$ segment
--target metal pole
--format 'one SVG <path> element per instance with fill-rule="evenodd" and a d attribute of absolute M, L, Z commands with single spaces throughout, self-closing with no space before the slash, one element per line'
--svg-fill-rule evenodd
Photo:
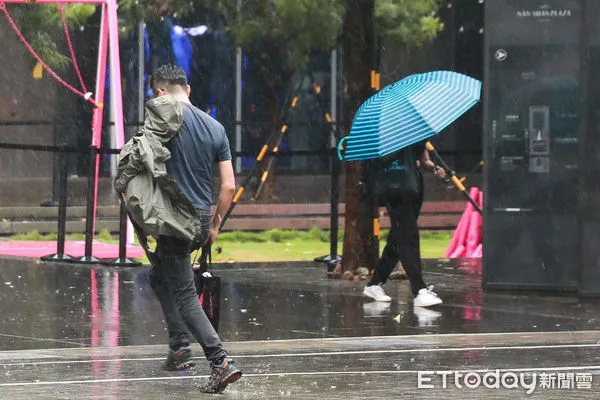
<path fill-rule="evenodd" d="M 116 0 L 107 0 L 108 26 L 108 35 L 110 44 L 109 49 L 110 65 L 110 102 L 112 118 L 114 121 L 114 133 L 111 137 L 111 144 L 113 148 L 122 149 L 125 143 L 124 121 L 122 97 L 121 72 L 119 41 L 118 12 L 117 11 L 118 5 Z M 111 170 L 116 176 L 117 155 L 112 156 Z"/>
<path fill-rule="evenodd" d="M 107 10 L 109 27 L 108 26 L 110 44 L 109 48 L 110 66 L 110 95 L 111 106 L 114 110 L 115 142 L 116 148 L 121 149 L 124 145 L 124 124 L 122 98 L 121 73 L 121 69 L 119 43 L 119 35 L 117 10 L 118 6 L 116 0 L 108 0 L 108 6 Z"/>
<path fill-rule="evenodd" d="M 337 81 L 338 77 L 337 70 L 337 51 L 335 48 L 331 53 L 331 62 L 330 83 L 331 87 L 330 94 L 330 110 L 332 122 L 331 123 L 331 130 L 330 147 L 335 149 L 336 147 L 337 141 L 335 133 L 336 133 L 337 119 Z"/>
<path fill-rule="evenodd" d="M 64 255 L 66 232 L 66 222 L 67 200 L 67 190 L 68 168 L 68 154 L 63 153 L 61 158 L 60 167 L 59 194 L 58 195 L 59 204 L 58 215 L 58 225 L 57 248 L 57 254 L 59 258 L 72 258 Z"/>
<path fill-rule="evenodd" d="M 118 255 L 119 260 L 126 260 L 127 233 L 127 212 L 123 201 L 120 202 L 119 227 L 119 257 Z"/>
<path fill-rule="evenodd" d="M 235 119 L 236 123 L 235 128 L 235 151 L 239 153 L 242 149 L 242 128 L 241 124 L 242 116 L 242 51 L 240 47 L 236 47 L 236 74 L 235 103 L 236 101 Z M 235 161 L 235 173 L 241 173 L 242 159 L 238 156 Z M 238 0 L 237 5 L 238 18 L 241 11 L 241 0 Z"/>
<path fill-rule="evenodd" d="M 121 73 L 121 68 L 119 48 L 119 39 L 117 10 L 118 6 L 116 0 L 108 0 L 107 4 L 108 20 L 109 25 L 108 29 L 110 46 L 109 45 L 110 73 L 110 96 L 111 118 L 114 123 L 114 133 L 111 137 L 111 146 L 114 142 L 114 148 L 121 149 L 124 145 L 124 124 L 122 98 Z M 116 173 L 116 156 L 115 154 L 113 163 Z"/>
<path fill-rule="evenodd" d="M 68 158 L 66 153 L 62 153 L 62 155 L 57 161 L 59 170 L 58 195 L 58 218 L 57 251 L 55 254 L 41 257 L 41 261 L 65 261 L 72 260 L 71 256 L 64 254 L 65 249 L 66 227 L 67 197 L 68 162 Z"/>
<path fill-rule="evenodd" d="M 92 142 L 90 147 L 89 162 L 89 169 L 87 195 L 86 226 L 86 233 L 85 254 L 78 261 L 84 263 L 91 263 L 99 261 L 92 256 L 92 244 L 95 227 L 97 183 L 99 168 L 99 155 L 98 151 L 101 145 L 103 111 L 103 107 L 96 107 L 93 112 L 92 119 Z M 95 100 L 97 104 L 103 104 L 104 100 L 105 77 L 108 51 L 108 7 L 105 3 L 102 7 L 100 34 L 96 80 Z"/>
<path fill-rule="evenodd" d="M 337 114 L 335 115 L 340 115 L 340 121 L 343 121 L 344 115 L 344 104 L 346 96 L 345 85 L 344 73 L 343 60 L 343 49 L 340 47 L 338 54 L 338 59 L 337 63 L 338 69 L 337 76 L 339 83 L 338 87 L 342 89 L 340 91 L 339 102 L 337 102 L 337 108 L 340 110 L 336 110 Z M 338 124 L 335 132 L 338 138 L 342 137 L 343 131 L 342 133 L 341 125 Z"/>
<path fill-rule="evenodd" d="M 338 123 L 337 116 L 337 81 L 338 77 L 337 64 L 338 51 L 335 49 L 331 53 L 330 94 L 331 132 L 330 141 L 331 155 L 331 210 L 330 233 L 330 255 L 332 259 L 337 259 L 338 239 L 339 201 L 339 161 L 336 154 L 337 136 Z"/>
<path fill-rule="evenodd" d="M 128 216 L 124 201 L 120 201 L 119 228 L 119 253 L 118 258 L 111 261 L 102 261 L 102 264 L 108 265 L 119 266 L 125 265 L 130 266 L 138 266 L 142 264 L 132 259 L 127 259 L 127 225 L 132 223 L 128 220 Z"/>
<path fill-rule="evenodd" d="M 337 264 L 342 260 L 338 253 L 339 203 L 339 188 L 340 162 L 337 157 L 336 153 L 339 124 L 337 119 L 338 111 L 338 103 L 337 99 L 338 85 L 338 51 L 334 49 L 331 53 L 330 88 L 330 115 L 331 119 L 330 130 L 330 171 L 331 175 L 330 212 L 330 254 L 315 258 L 314 262 L 323 262 L 328 264 L 328 272 L 332 272 Z"/>
<path fill-rule="evenodd" d="M 61 172 L 60 167 L 61 163 L 60 158 L 61 158 L 60 153 L 53 153 L 53 164 L 52 187 L 52 196 L 50 201 L 43 204 L 43 205 L 54 206 L 60 206 L 59 198 L 60 194 L 60 176 Z M 53 126 L 53 136 L 54 146 L 59 146 L 63 142 L 58 140 L 59 136 L 57 130 L 57 121 L 55 118 Z M 63 157 L 69 157 L 69 154 L 63 154 Z"/>
<path fill-rule="evenodd" d="M 144 34 L 145 26 L 144 21 L 140 21 L 138 25 L 138 121 L 141 125 L 144 120 L 145 91 L 144 77 L 145 71 L 145 45 Z"/>
<path fill-rule="evenodd" d="M 379 208 L 374 195 L 374 186 L 376 166 L 375 160 L 368 160 L 364 162 L 365 174 L 365 189 L 366 187 L 365 200 L 371 209 L 373 222 L 373 237 L 372 235 L 373 246 L 369 249 L 371 253 L 368 259 L 376 262 L 379 257 L 380 233 L 380 229 Z M 372 53 L 373 58 L 371 67 L 372 69 L 372 88 L 373 95 L 380 90 L 380 78 L 381 40 L 380 36 L 374 35 L 372 45 L 373 46 Z"/>
<path fill-rule="evenodd" d="M 115 101 L 112 100 L 115 92 L 111 83 L 110 88 L 109 127 L 110 148 L 117 148 L 117 144 L 116 133 L 117 131 L 115 121 L 117 112 L 116 107 Z M 110 157 L 110 176 L 114 178 L 117 172 L 117 155 L 113 153 Z"/>
<path fill-rule="evenodd" d="M 338 158 L 334 147 L 331 152 L 331 161 L 332 165 L 331 178 L 331 206 L 330 241 L 330 253 L 331 259 L 337 259 L 338 253 L 337 254 L 338 246 L 338 231 L 339 209 L 339 183 L 340 161 Z"/>
<path fill-rule="evenodd" d="M 145 50 L 145 23 L 143 20 L 138 23 L 138 122 L 143 125 L 145 114 L 145 101 L 146 97 L 145 90 L 145 61 L 146 57 Z M 135 235 L 133 225 L 127 216 L 127 222 L 126 226 L 127 232 L 127 239 L 126 237 L 127 244 L 133 244 Z"/>
<path fill-rule="evenodd" d="M 94 216 L 95 212 L 94 207 L 95 187 L 97 183 L 96 178 L 97 180 L 96 174 L 97 164 L 98 148 L 92 144 L 90 147 L 89 160 L 89 169 L 87 187 L 87 204 L 86 219 L 85 242 L 85 252 L 83 257 L 78 261 L 85 262 L 97 262 L 98 260 L 92 256 L 92 252 L 94 229 Z"/>

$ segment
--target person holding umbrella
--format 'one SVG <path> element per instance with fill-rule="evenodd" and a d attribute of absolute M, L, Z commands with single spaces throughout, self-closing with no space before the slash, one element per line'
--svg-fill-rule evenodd
<path fill-rule="evenodd" d="M 364 290 L 363 294 L 378 301 L 390 302 L 391 298 L 384 293 L 382 286 L 397 263 L 401 261 L 410 281 L 415 298 L 415 306 L 424 307 L 442 303 L 441 299 L 422 280 L 419 235 L 417 221 L 422 203 L 422 176 L 416 162 L 420 161 L 420 167 L 433 171 L 438 176 L 444 179 L 446 171 L 438 167 L 430 160 L 428 150 L 435 151 L 427 139 L 441 132 L 469 109 L 479 102 L 481 95 L 481 82 L 468 76 L 451 71 L 433 71 L 426 73 L 412 75 L 385 87 L 362 104 L 355 114 L 349 135 L 341 139 L 338 145 L 338 157 L 347 162 L 363 160 L 374 160 L 375 168 L 376 193 L 380 203 L 387 207 L 392 225 L 387 244 L 371 280 Z"/>
<path fill-rule="evenodd" d="M 424 143 L 420 142 L 376 161 L 375 181 L 376 195 L 379 206 L 386 206 L 391 222 L 391 227 L 386 245 L 382 255 L 377 264 L 371 279 L 364 289 L 363 294 L 377 301 L 387 302 L 391 301 L 391 297 L 385 294 L 383 287 L 399 260 L 403 266 L 415 297 L 414 305 L 420 307 L 429 307 L 443 302 L 433 290 L 433 287 L 427 287 L 423 279 L 420 251 L 420 241 L 417 221 L 423 201 L 423 182 L 421 168 L 431 171 L 442 180 L 447 176 L 445 170 L 434 164 L 430 159 Z"/>

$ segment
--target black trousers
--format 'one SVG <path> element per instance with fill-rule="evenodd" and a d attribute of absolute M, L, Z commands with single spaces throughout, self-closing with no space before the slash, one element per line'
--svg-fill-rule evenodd
<path fill-rule="evenodd" d="M 407 194 L 386 200 L 386 206 L 391 222 L 391 227 L 386 245 L 382 255 L 377 264 L 372 278 L 368 285 L 385 283 L 398 262 L 401 261 L 411 285 L 412 292 L 415 296 L 419 290 L 426 287 L 422 275 L 422 269 L 420 251 L 420 242 L 419 231 L 417 222 L 421 207 L 423 198 L 421 193 Z"/>
<path fill-rule="evenodd" d="M 189 344 L 190 333 L 202 347 L 207 359 L 216 362 L 221 359 L 227 354 L 223 347 L 219 337 L 198 301 L 190 255 L 190 242 L 167 236 L 159 236 L 157 243 L 157 252 L 160 262 L 152 264 L 150 272 L 150 284 L 161 304 L 169 335 L 169 347 L 174 350 Z"/>

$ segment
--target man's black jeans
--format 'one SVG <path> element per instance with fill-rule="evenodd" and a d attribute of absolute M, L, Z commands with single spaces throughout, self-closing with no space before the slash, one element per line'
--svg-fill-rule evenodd
<path fill-rule="evenodd" d="M 215 361 L 219 360 L 226 355 L 218 335 L 205 314 L 198 300 L 191 263 L 191 243 L 171 236 L 160 236 L 157 242 L 156 257 L 151 258 L 150 284 L 161 304 L 168 330 L 169 338 L 169 346 L 172 350 L 176 350 L 183 346 L 189 345 L 189 338 L 190 334 L 200 343 L 208 360 Z M 205 243 L 210 233 L 210 215 L 201 215 L 204 238 L 201 242 Z"/>
<path fill-rule="evenodd" d="M 422 275 L 419 231 L 417 222 L 422 203 L 422 195 L 405 194 L 386 201 L 386 206 L 391 223 L 388 239 L 382 255 L 378 262 L 374 273 L 369 285 L 385 283 L 398 262 L 401 261 L 411 285 L 412 293 L 416 296 L 419 290 L 426 287 Z"/>

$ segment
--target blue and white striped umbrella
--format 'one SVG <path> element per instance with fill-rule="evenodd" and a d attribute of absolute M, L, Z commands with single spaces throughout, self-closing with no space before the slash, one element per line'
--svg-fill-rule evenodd
<path fill-rule="evenodd" d="M 349 136 L 343 137 L 338 146 L 338 153 L 341 159 L 348 161 L 364 160 L 382 157 L 426 139 L 438 133 L 458 118 L 479 101 L 481 90 L 481 82 L 465 75 L 450 71 L 436 71 L 427 73 L 412 75 L 386 87 L 366 101 L 359 109 L 355 115 Z M 346 143 L 343 158 L 340 151 L 345 141 Z"/>

